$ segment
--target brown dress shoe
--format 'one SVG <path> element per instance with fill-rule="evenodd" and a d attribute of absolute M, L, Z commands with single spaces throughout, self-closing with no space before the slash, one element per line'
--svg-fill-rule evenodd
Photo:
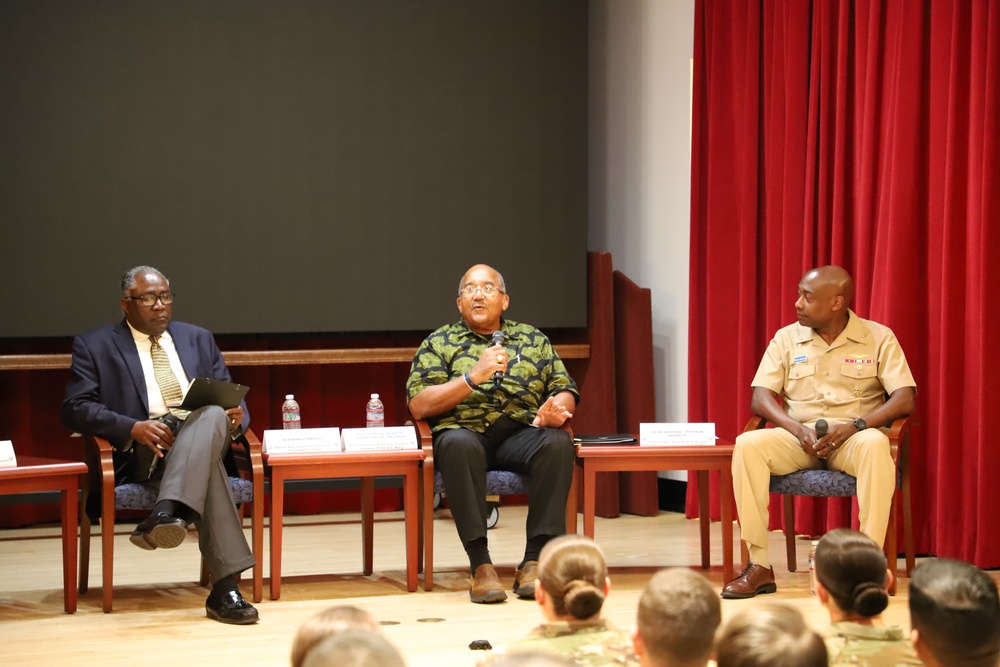
<path fill-rule="evenodd" d="M 479 566 L 476 570 L 474 578 L 470 578 L 470 598 L 473 603 L 495 603 L 505 601 L 508 597 L 500 582 L 494 566 L 488 563 Z"/>
<path fill-rule="evenodd" d="M 774 577 L 773 568 L 765 568 L 759 564 L 750 563 L 740 575 L 726 585 L 722 590 L 721 597 L 729 599 L 740 599 L 751 598 L 759 594 L 773 593 L 777 591 Z"/>
<path fill-rule="evenodd" d="M 522 567 L 516 570 L 513 587 L 513 591 L 519 598 L 526 599 L 534 599 L 535 595 L 535 582 L 538 576 L 537 571 L 538 561 L 526 561 Z"/>

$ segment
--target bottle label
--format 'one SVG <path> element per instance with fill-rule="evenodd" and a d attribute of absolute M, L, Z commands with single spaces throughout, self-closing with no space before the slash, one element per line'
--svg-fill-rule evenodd
<path fill-rule="evenodd" d="M 384 410 L 368 410 L 366 413 L 366 422 L 368 427 L 384 427 Z"/>
<path fill-rule="evenodd" d="M 288 429 L 297 429 L 301 428 L 300 413 L 296 411 L 284 411 L 282 415 L 283 428 Z"/>

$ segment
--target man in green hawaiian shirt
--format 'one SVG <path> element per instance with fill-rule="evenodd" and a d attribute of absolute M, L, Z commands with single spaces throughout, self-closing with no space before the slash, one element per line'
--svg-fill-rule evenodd
<path fill-rule="evenodd" d="M 574 447 L 569 433 L 560 428 L 573 415 L 579 395 L 575 384 L 547 337 L 534 327 L 502 318 L 510 302 L 502 275 L 487 265 L 475 265 L 460 280 L 457 304 L 462 320 L 440 328 L 426 338 L 415 355 L 407 385 L 410 412 L 416 419 L 428 419 L 433 430 L 435 467 L 441 473 L 450 508 L 463 545 L 470 560 L 472 602 L 483 603 L 501 602 L 507 597 L 490 559 L 486 533 L 487 510 L 485 480 L 487 470 L 508 470 L 529 475 L 530 482 L 525 554 L 515 574 L 513 592 L 523 598 L 533 598 L 539 552 L 548 540 L 565 532 L 565 505 L 573 475 Z M 503 332 L 503 344 L 495 344 L 491 339 L 496 332 Z"/>

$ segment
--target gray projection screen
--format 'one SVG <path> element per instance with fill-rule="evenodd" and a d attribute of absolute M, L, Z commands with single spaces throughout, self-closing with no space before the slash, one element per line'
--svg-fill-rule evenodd
<path fill-rule="evenodd" d="M 254 2 L 3 0 L 0 14 L 0 339 L 68 336 L 120 318 L 118 282 L 124 269 L 150 263 L 166 273 L 177 295 L 173 315 L 221 334 L 393 331 L 426 331 L 458 318 L 454 300 L 460 275 L 473 263 L 488 262 L 504 272 L 511 295 L 510 317 L 549 329 L 586 325 L 587 159 L 587 3 L 576 0 L 499 1 L 389 0 Z"/>

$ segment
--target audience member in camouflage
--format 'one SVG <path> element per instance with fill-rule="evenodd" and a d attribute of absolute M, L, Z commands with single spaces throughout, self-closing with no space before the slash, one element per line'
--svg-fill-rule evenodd
<path fill-rule="evenodd" d="M 886 557 L 879 545 L 866 534 L 848 529 L 836 529 L 823 536 L 816 548 L 815 565 L 817 597 L 828 611 L 832 625 L 826 640 L 831 665 L 857 665 L 873 667 L 894 667 L 898 665 L 922 665 L 900 627 L 884 625 L 881 615 L 889 601 L 887 586 L 893 574 L 887 568 Z"/>
<path fill-rule="evenodd" d="M 685 568 L 668 568 L 657 573 L 648 581 L 639 600 L 636 627 L 633 637 L 635 651 L 642 667 L 705 667 L 711 657 L 715 634 L 721 622 L 720 598 L 704 576 Z"/>
<path fill-rule="evenodd" d="M 991 576 L 970 563 L 948 558 L 937 558 L 923 562 L 915 568 L 910 584 L 911 639 L 917 654 L 927 667 L 994 667 L 1000 663 L 1000 599 L 996 584 Z"/>
<path fill-rule="evenodd" d="M 502 656 L 523 653 L 547 653 L 570 658 L 573 664 L 595 666 L 612 665 L 639 666 L 639 661 L 633 650 L 630 634 L 600 617 L 603 604 L 610 590 L 610 582 L 603 552 L 591 538 L 577 535 L 564 535 L 550 541 L 543 549 L 539 559 L 536 598 L 545 622 L 533 629 L 527 637 L 500 648 L 492 655 L 480 663 L 481 667 L 491 666 Z"/>
<path fill-rule="evenodd" d="M 487 543 L 485 478 L 487 470 L 507 470 L 530 475 L 525 554 L 515 573 L 513 591 L 521 598 L 533 598 L 538 556 L 543 546 L 553 537 L 565 533 L 565 506 L 573 474 L 574 449 L 570 434 L 561 428 L 575 410 L 579 391 L 546 336 L 533 327 L 502 319 L 510 301 L 502 275 L 487 265 L 475 265 L 460 280 L 457 304 L 462 320 L 434 331 L 420 346 L 414 358 L 407 384 L 410 411 L 414 418 L 428 420 L 433 428 L 435 469 L 441 473 L 447 498 L 460 538 L 468 556 L 472 575 L 470 597 L 476 603 L 501 602 L 507 597 L 492 564 Z M 504 334 L 504 344 L 496 344 L 491 338 L 496 331 Z"/>
<path fill-rule="evenodd" d="M 831 667 L 854 665 L 862 667 L 881 667 L 918 666 L 923 664 L 916 656 L 912 647 L 900 626 L 877 626 L 845 621 L 832 623 L 832 634 L 826 637 L 826 641 Z"/>
<path fill-rule="evenodd" d="M 827 667 L 829 663 L 827 651 L 822 638 L 806 624 L 802 614 L 797 610 L 785 604 L 764 603 L 735 614 L 719 631 L 715 644 L 715 661 L 717 667 Z"/>

